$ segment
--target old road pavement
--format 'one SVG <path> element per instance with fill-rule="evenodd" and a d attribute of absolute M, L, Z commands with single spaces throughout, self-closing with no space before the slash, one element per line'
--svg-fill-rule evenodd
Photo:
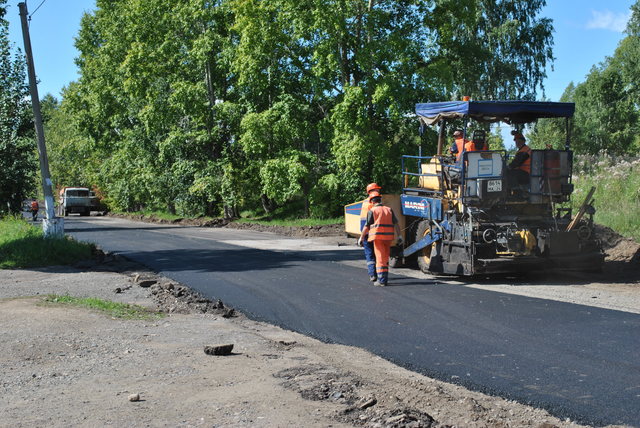
<path fill-rule="evenodd" d="M 374 287 L 369 284 L 363 264 L 355 265 L 361 258 L 361 250 L 354 246 L 321 245 L 317 242 L 243 230 L 187 227 L 150 224 L 105 217 L 71 217 L 66 219 L 66 232 L 77 239 L 97 243 L 105 250 L 115 252 L 141 263 L 212 298 L 220 299 L 251 317 L 327 341 L 361 347 L 398 364 L 436 378 L 547 409 L 554 415 L 591 425 L 622 424 L 640 426 L 640 315 L 632 313 L 484 290 L 442 278 L 426 277 L 421 279 L 391 274 L 389 287 Z"/>

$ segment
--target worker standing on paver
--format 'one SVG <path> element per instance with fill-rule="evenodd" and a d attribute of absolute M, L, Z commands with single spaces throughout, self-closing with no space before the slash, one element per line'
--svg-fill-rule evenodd
<path fill-rule="evenodd" d="M 368 241 L 368 236 L 366 236 L 362 241 L 362 246 L 364 250 L 368 273 L 371 282 L 377 281 L 376 266 L 376 260 L 373 243 Z M 367 195 L 367 200 L 363 202 L 360 214 L 360 231 L 362 231 L 367 220 L 368 213 L 373 206 L 373 204 L 369 202 L 370 194 L 373 192 L 381 192 L 381 187 L 376 183 L 371 183 L 366 187 Z"/>
<path fill-rule="evenodd" d="M 382 199 L 379 192 L 374 191 L 370 193 L 369 202 L 374 205 L 370 210 L 359 240 L 358 244 L 362 246 L 366 240 L 373 243 L 376 260 L 376 267 L 377 281 L 374 281 L 374 285 L 382 286 L 386 286 L 388 282 L 389 259 L 391 244 L 394 238 L 394 233 L 398 235 L 397 244 L 402 246 L 402 240 L 401 233 L 396 216 L 390 208 L 382 205 Z"/>

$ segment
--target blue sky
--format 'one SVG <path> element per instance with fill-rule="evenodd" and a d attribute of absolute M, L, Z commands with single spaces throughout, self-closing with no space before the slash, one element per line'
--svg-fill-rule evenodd
<path fill-rule="evenodd" d="M 618 43 L 624 36 L 623 31 L 629 15 L 629 8 L 636 0 L 614 0 L 607 2 L 592 0 L 548 0 L 542 15 L 554 19 L 554 54 L 556 58 L 553 71 L 548 69 L 548 77 L 545 83 L 547 99 L 557 101 L 568 84 L 572 81 L 576 83 L 583 81 L 592 66 L 604 60 L 606 56 L 612 55 Z M 40 96 L 50 93 L 59 98 L 61 88 L 78 77 L 74 59 L 77 55 L 74 45 L 74 38 L 77 33 L 82 15 L 86 11 L 92 10 L 95 6 L 95 0 L 45 0 L 32 17 L 30 29 L 36 72 L 40 80 L 39 89 Z M 7 18 L 10 23 L 10 37 L 17 47 L 23 47 L 17 0 L 9 0 Z M 27 3 L 31 13 L 41 4 L 42 0 L 33 0 Z"/>

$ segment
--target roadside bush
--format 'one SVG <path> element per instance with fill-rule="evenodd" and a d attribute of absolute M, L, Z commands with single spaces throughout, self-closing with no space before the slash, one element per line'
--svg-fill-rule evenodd
<path fill-rule="evenodd" d="M 40 227 L 35 227 L 22 218 L 14 217 L 6 217 L 0 220 L 0 269 L 24 268 L 31 267 L 72 264 L 78 261 L 91 258 L 93 252 L 95 248 L 93 244 L 82 243 L 75 241 L 70 237 L 58 238 L 45 238 Z"/>
<path fill-rule="evenodd" d="M 596 213 L 594 218 L 597 223 L 610 227 L 622 235 L 640 241 L 640 158 L 633 158 L 611 155 L 604 152 L 597 155 L 576 155 L 574 162 L 573 182 L 576 187 L 573 199 L 573 205 L 577 208 L 583 201 L 587 193 L 592 186 L 597 187 L 594 195 Z"/>

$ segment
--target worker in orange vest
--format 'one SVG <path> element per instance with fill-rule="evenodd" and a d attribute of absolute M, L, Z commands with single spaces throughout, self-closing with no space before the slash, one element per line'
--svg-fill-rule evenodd
<path fill-rule="evenodd" d="M 528 183 L 531 170 L 530 164 L 531 162 L 531 149 L 527 146 L 525 137 L 520 132 L 514 132 L 514 141 L 518 150 L 513 159 L 508 165 L 509 173 L 513 181 L 518 184 L 524 184 Z"/>
<path fill-rule="evenodd" d="M 382 205 L 382 200 L 381 196 L 377 191 L 370 194 L 369 200 L 373 205 L 368 214 L 366 222 L 358 242 L 362 246 L 365 240 L 365 236 L 368 236 L 367 241 L 373 243 L 376 260 L 376 266 L 377 280 L 373 285 L 386 286 L 388 282 L 389 259 L 391 244 L 394 238 L 394 233 L 398 235 L 397 244 L 401 246 L 403 242 L 397 219 L 391 208 Z"/>
<path fill-rule="evenodd" d="M 452 145 L 449 150 L 451 154 L 456 154 L 456 160 L 460 160 L 466 143 L 469 143 L 469 141 L 464 139 L 464 135 L 462 130 L 458 129 L 453 132 L 454 141 Z"/>
<path fill-rule="evenodd" d="M 368 236 L 365 236 L 365 238 L 362 242 L 362 246 L 364 250 L 368 273 L 371 282 L 377 281 L 376 264 L 376 259 L 373 244 L 368 241 Z M 360 226 L 361 232 L 364 227 L 367 220 L 368 214 L 373 205 L 369 200 L 370 195 L 374 192 L 379 193 L 381 188 L 376 182 L 368 184 L 366 188 L 367 196 L 367 200 L 363 201 L 360 216 Z"/>
<path fill-rule="evenodd" d="M 37 200 L 35 199 L 33 199 L 30 205 L 30 207 L 32 215 L 32 220 L 35 221 L 37 220 L 37 217 L 39 209 L 39 204 Z"/>
<path fill-rule="evenodd" d="M 486 132 L 483 130 L 475 130 L 473 133 L 472 140 L 465 143 L 464 147 L 465 151 L 469 152 L 474 151 L 484 151 L 489 150 L 488 145 L 486 142 Z"/>

